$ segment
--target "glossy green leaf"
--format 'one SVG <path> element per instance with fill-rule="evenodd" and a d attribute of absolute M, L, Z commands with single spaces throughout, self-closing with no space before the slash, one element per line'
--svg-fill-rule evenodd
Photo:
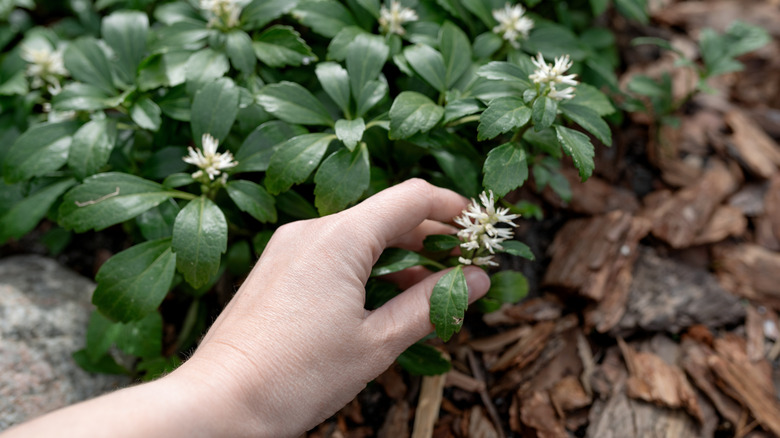
<path fill-rule="evenodd" d="M 9 77 L 4 79 L 5 80 L 0 79 L 0 96 L 26 95 L 29 91 L 29 85 L 24 70 L 21 70 Z"/>
<path fill-rule="evenodd" d="M 295 219 L 308 219 L 315 218 L 319 216 L 315 207 L 305 198 L 293 190 L 288 190 L 276 196 L 276 204 L 279 211 Z"/>
<path fill-rule="evenodd" d="M 161 239 L 140 244 L 116 254 L 102 265 L 96 276 L 97 286 L 93 294 L 92 301 L 98 308 L 101 313 L 116 321 L 127 322 L 141 319 L 155 311 L 169 291 L 175 270 L 177 257 L 171 250 L 171 239 Z"/>
<path fill-rule="evenodd" d="M 162 112 L 160 108 L 154 101 L 149 98 L 144 96 L 137 100 L 130 109 L 130 115 L 133 121 L 142 128 L 155 132 L 159 130 L 162 122 L 161 115 Z"/>
<path fill-rule="evenodd" d="M 174 224 L 172 244 L 172 249 L 176 257 L 176 267 L 190 286 L 198 288 L 208 283 L 219 271 L 221 254 L 227 250 L 227 235 L 228 229 L 226 219 L 220 208 L 208 198 L 201 196 L 189 202 L 178 214 Z"/>
<path fill-rule="evenodd" d="M 115 342 L 121 328 L 122 324 L 111 320 L 96 310 L 91 313 L 87 329 L 86 342 L 86 351 L 90 360 L 94 362 L 99 360 L 102 356 L 106 354 Z"/>
<path fill-rule="evenodd" d="M 195 96 L 192 103 L 191 126 L 193 138 L 197 145 L 201 147 L 202 135 L 208 133 L 221 142 L 226 138 L 238 114 L 240 91 L 229 78 L 223 78 L 205 85 Z"/>
<path fill-rule="evenodd" d="M 273 67 L 296 66 L 305 65 L 311 63 L 317 59 L 311 49 L 301 37 L 301 35 L 291 27 L 278 25 L 268 29 L 256 38 L 252 45 L 256 57 L 262 62 L 268 66 Z"/>
<path fill-rule="evenodd" d="M 275 151 L 277 146 L 294 137 L 305 134 L 307 131 L 303 128 L 297 125 L 291 125 L 279 120 L 272 120 L 259 126 L 248 135 L 244 141 L 236 154 L 236 159 L 239 164 L 233 169 L 233 173 L 255 171 L 263 171 L 267 170 L 272 156 Z"/>
<path fill-rule="evenodd" d="M 321 102 L 302 86 L 293 82 L 284 81 L 269 85 L 260 90 L 256 97 L 258 102 L 269 113 L 286 122 L 307 125 L 319 125 L 332 126 L 334 121 Z"/>
<path fill-rule="evenodd" d="M 139 320 L 130 322 L 121 325 L 116 337 L 116 344 L 118 348 L 127 354 L 144 358 L 159 357 L 162 353 L 163 320 L 159 312 L 153 312 Z"/>
<path fill-rule="evenodd" d="M 337 63 L 331 62 L 321 62 L 315 68 L 315 72 L 320 83 L 324 90 L 346 115 L 349 113 L 350 99 L 350 82 L 347 70 Z"/>
<path fill-rule="evenodd" d="M 303 24 L 311 29 L 315 32 L 327 38 L 332 38 L 338 34 L 343 28 L 357 25 L 352 15 L 346 7 L 336 0 L 301 0 L 297 6 L 292 10 L 292 15 Z"/>
<path fill-rule="evenodd" d="M 526 124 L 531 118 L 531 109 L 527 107 L 521 99 L 513 97 L 505 97 L 492 100 L 481 116 L 478 128 L 478 134 L 477 139 L 481 141 L 493 138 L 506 132 L 520 128 Z"/>
<path fill-rule="evenodd" d="M 418 44 L 414 46 L 411 46 L 404 50 L 404 55 L 409 64 L 419 76 L 423 78 L 427 83 L 440 92 L 445 92 L 447 89 L 447 71 L 442 54 L 431 47 L 423 44 Z"/>
<path fill-rule="evenodd" d="M 253 41 L 247 33 L 239 29 L 235 29 L 225 34 L 225 47 L 229 58 L 233 66 L 238 70 L 244 73 L 249 73 L 254 72 L 256 63 L 255 51 L 253 47 Z"/>
<path fill-rule="evenodd" d="M 483 186 L 492 190 L 497 196 L 501 197 L 518 187 L 522 186 L 528 177 L 528 165 L 526 152 L 518 143 L 507 143 L 493 149 L 489 152 L 483 168 L 484 173 Z"/>
<path fill-rule="evenodd" d="M 326 151 L 328 146 L 336 137 L 330 134 L 319 133 L 301 135 L 293 138 L 280 145 L 271 158 L 265 183 L 268 190 L 272 195 L 288 190 L 292 185 L 304 182 L 318 165 Z"/>
<path fill-rule="evenodd" d="M 226 188 L 229 196 L 236 204 L 240 210 L 248 213 L 259 221 L 264 223 L 269 222 L 274 223 L 277 219 L 277 215 L 274 198 L 261 186 L 253 182 L 245 180 L 233 180 L 228 183 Z"/>
<path fill-rule="evenodd" d="M 554 99 L 544 96 L 540 96 L 533 102 L 532 113 L 532 117 L 534 128 L 537 132 L 550 127 L 555 120 L 557 115 L 558 105 L 558 101 Z"/>
<path fill-rule="evenodd" d="M 532 72 L 527 71 L 518 65 L 500 61 L 494 61 L 480 67 L 477 71 L 477 75 L 488 79 L 495 80 L 519 82 L 527 87 L 530 86 L 529 76 Z"/>
<path fill-rule="evenodd" d="M 77 178 L 82 179 L 96 173 L 107 164 L 111 153 L 116 142 L 117 134 L 116 123 L 108 119 L 96 119 L 85 124 L 74 134 L 68 158 L 68 166 Z"/>
<path fill-rule="evenodd" d="M 351 151 L 355 149 L 355 147 L 362 138 L 365 130 L 365 124 L 363 118 L 358 118 L 354 120 L 349 120 L 341 119 L 336 122 L 335 127 L 335 131 L 336 135 L 345 145 Z"/>
<path fill-rule="evenodd" d="M 7 152 L 3 165 L 3 174 L 6 181 L 10 183 L 23 181 L 36 176 L 41 176 L 58 169 L 67 162 L 68 154 L 72 140 L 72 135 L 77 129 L 79 125 L 75 122 L 63 122 L 59 123 L 47 123 L 34 126 L 19 136 Z"/>
<path fill-rule="evenodd" d="M 451 22 L 447 21 L 442 27 L 439 36 L 439 47 L 444 60 L 445 70 L 445 81 L 447 89 L 452 87 L 471 65 L 471 59 L 472 55 L 471 44 L 466 34 L 458 27 Z"/>
<path fill-rule="evenodd" d="M 423 241 L 424 248 L 429 251 L 449 251 L 459 246 L 461 242 L 457 236 L 451 235 L 435 234 L 435 235 L 427 235 Z"/>
<path fill-rule="evenodd" d="M 393 103 L 389 112 L 390 120 L 390 138 L 395 139 L 402 139 L 407 138 L 419 132 L 426 132 L 433 128 L 437 124 L 444 114 L 444 108 L 437 105 L 427 97 L 419 93 L 411 91 L 404 91 L 399 94 Z"/>
<path fill-rule="evenodd" d="M 504 248 L 503 252 L 508 254 L 525 258 L 529 260 L 535 260 L 535 256 L 529 247 L 525 244 L 519 241 L 515 240 L 508 240 L 502 243 L 502 245 Z"/>
<path fill-rule="evenodd" d="M 116 93 L 113 81 L 110 64 L 102 48 L 98 45 L 97 40 L 91 37 L 83 37 L 69 44 L 64 53 L 63 58 L 65 67 L 74 78 L 86 84 L 92 85 L 111 95 Z"/>
<path fill-rule="evenodd" d="M 647 12 L 647 8 L 645 0 L 615 0 L 615 6 L 620 13 L 629 19 L 634 20 L 646 25 L 650 21 Z"/>
<path fill-rule="evenodd" d="M 366 82 L 356 99 L 357 103 L 357 109 L 356 114 L 360 117 L 364 116 L 367 112 L 380 102 L 384 98 L 388 95 L 389 88 L 387 82 L 383 77 L 379 79 Z"/>
<path fill-rule="evenodd" d="M 567 104 L 574 104 L 587 107 L 596 112 L 598 115 L 603 116 L 611 114 L 615 112 L 615 109 L 606 95 L 592 86 L 584 83 L 581 83 L 577 85 L 574 98 L 568 101 Z"/>
<path fill-rule="evenodd" d="M 106 16 L 102 22 L 102 37 L 111 48 L 116 56 L 114 60 L 122 80 L 129 84 L 134 82 L 139 64 L 146 56 L 149 25 L 148 17 L 145 13 L 133 11 L 119 11 Z"/>
<path fill-rule="evenodd" d="M 244 24 L 242 28 L 250 30 L 258 29 L 263 27 L 267 24 L 292 10 L 297 4 L 299 0 L 253 0 L 243 8 L 242 12 L 241 19 Z"/>
<path fill-rule="evenodd" d="M 72 356 L 73 360 L 78 364 L 80 368 L 87 372 L 94 373 L 108 374 L 125 375 L 130 375 L 131 373 L 121 365 L 117 363 L 115 359 L 111 355 L 107 354 L 102 355 L 96 360 L 91 360 L 86 349 L 82 349 L 73 353 Z"/>
<path fill-rule="evenodd" d="M 346 67 L 349 76 L 351 92 L 353 96 L 359 96 L 365 84 L 377 78 L 383 67 L 389 53 L 389 49 L 385 43 L 383 38 L 367 34 L 359 34 L 347 48 Z"/>
<path fill-rule="evenodd" d="M 94 111 L 104 109 L 110 107 L 110 100 L 107 94 L 99 88 L 91 85 L 77 82 L 73 82 L 66 85 L 58 95 L 52 97 L 52 108 L 57 111 Z"/>
<path fill-rule="evenodd" d="M 488 59 L 502 47 L 505 41 L 498 35 L 490 31 L 478 35 L 474 40 L 473 45 L 474 58 L 479 59 Z"/>
<path fill-rule="evenodd" d="M 422 343 L 415 343 L 402 353 L 397 359 L 400 366 L 409 373 L 415 375 L 424 375 L 429 376 L 443 374 L 447 372 L 451 369 L 451 363 L 444 357 L 440 351 L 433 347 Z"/>
<path fill-rule="evenodd" d="M 341 149 L 324 160 L 314 177 L 315 186 L 315 205 L 322 216 L 340 211 L 359 199 L 369 186 L 370 178 L 370 169 L 368 151 L 364 143 L 352 151 Z"/>
<path fill-rule="evenodd" d="M 579 40 L 572 30 L 562 25 L 549 22 L 542 24 L 538 23 L 525 41 L 523 45 L 526 50 L 531 53 L 536 53 L 541 52 L 548 60 L 560 56 L 569 55 L 572 60 L 577 61 L 581 61 L 587 56 L 588 50 Z"/>
<path fill-rule="evenodd" d="M 460 331 L 468 304 L 468 288 L 462 266 L 459 265 L 441 277 L 434 287 L 430 300 L 430 321 L 435 326 L 437 336 L 446 342 L 456 333 Z"/>
<path fill-rule="evenodd" d="M 482 21 L 484 25 L 491 29 L 496 25 L 496 21 L 492 16 L 492 11 L 494 10 L 503 8 L 504 4 L 504 0 L 459 0 L 467 10 L 478 17 Z"/>
<path fill-rule="evenodd" d="M 576 167 L 579 171 L 580 176 L 583 182 L 590 177 L 594 169 L 594 148 L 587 136 L 577 131 L 561 126 L 555 126 L 556 134 L 558 139 L 567 155 L 571 156 Z"/>
<path fill-rule="evenodd" d="M 77 182 L 72 178 L 67 178 L 49 185 L 34 192 L 17 203 L 3 214 L 0 215 L 0 244 L 2 244 L 10 238 L 19 238 L 32 231 L 45 216 L 56 200 L 68 189 Z"/>
<path fill-rule="evenodd" d="M 148 210 L 136 217 L 136 222 L 143 237 L 147 240 L 153 240 L 171 237 L 173 230 L 173 225 L 180 210 L 177 203 L 172 199 L 164 202 Z"/>
<path fill-rule="evenodd" d="M 90 229 L 100 230 L 112 225 L 131 219 L 171 197 L 175 193 L 166 189 L 160 184 L 133 175 L 116 172 L 105 172 L 86 178 L 83 183 L 67 192 L 59 209 L 59 222 L 64 227 L 81 233 Z"/>
<path fill-rule="evenodd" d="M 458 190 L 460 192 L 467 196 L 476 196 L 479 191 L 479 185 L 478 181 L 480 170 L 479 163 L 471 156 L 461 153 L 462 151 L 435 148 L 431 151 L 437 163 L 444 173 L 452 182 Z"/>
<path fill-rule="evenodd" d="M 194 95 L 206 85 L 221 77 L 228 72 L 230 65 L 227 57 L 225 54 L 207 48 L 196 52 L 189 58 L 185 66 L 185 74 L 187 85 L 187 91 L 190 95 Z"/>
<path fill-rule="evenodd" d="M 192 52 L 181 50 L 172 50 L 172 51 L 151 56 L 145 59 L 139 67 L 139 71 L 137 82 L 140 91 L 147 91 L 164 86 L 173 87 L 181 84 L 186 81 L 186 66 Z"/>
<path fill-rule="evenodd" d="M 587 107 L 574 104 L 565 104 L 560 106 L 562 113 L 568 118 L 592 134 L 606 145 L 611 146 L 612 142 L 611 131 L 606 122 L 594 111 Z"/>
<path fill-rule="evenodd" d="M 466 116 L 477 113 L 483 110 L 484 107 L 477 98 L 464 98 L 448 102 L 445 108 L 443 123 L 449 123 Z"/>
<path fill-rule="evenodd" d="M 371 273 L 372 277 L 380 276 L 403 270 L 415 266 L 432 264 L 431 260 L 415 252 L 398 248 L 386 248 L 383 252 L 373 267 Z"/>
<path fill-rule="evenodd" d="M 357 26 L 349 26 L 342 29 L 333 37 L 328 46 L 327 59 L 331 61 L 343 61 L 347 55 L 347 49 L 350 43 L 360 34 L 368 34 L 365 30 Z"/>
<path fill-rule="evenodd" d="M 498 310 L 503 303 L 515 304 L 527 296 L 529 289 L 527 280 L 525 276 L 519 272 L 511 271 L 501 271 L 491 275 L 491 286 L 487 293 L 478 303 L 484 312 L 488 312 Z"/>

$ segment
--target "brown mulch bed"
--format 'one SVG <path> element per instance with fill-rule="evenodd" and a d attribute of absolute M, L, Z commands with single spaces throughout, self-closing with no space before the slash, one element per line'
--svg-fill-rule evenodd
<path fill-rule="evenodd" d="M 683 97 L 690 89 L 690 73 L 674 66 L 674 56 L 656 50 L 631 48 L 630 38 L 643 35 L 661 36 L 696 57 L 696 38 L 705 26 L 722 31 L 736 19 L 765 27 L 774 39 L 767 47 L 741 58 L 746 69 L 711 81 L 718 94 L 697 96 L 679 112 L 680 127 L 663 126 L 657 131 L 647 116 L 636 115 L 616 130 L 613 148 L 597 147 L 597 175 L 581 185 L 574 171 L 565 173 L 572 183 L 574 201 L 567 205 L 547 191 L 538 197 L 531 189 L 512 194 L 517 199 L 533 199 L 545 207 L 546 221 L 524 223 L 517 234 L 537 252 L 537 262 L 506 261 L 502 268 L 520 270 L 528 276 L 534 296 L 490 315 L 469 314 L 470 322 L 456 340 L 440 347 L 452 357 L 453 370 L 442 377 L 408 377 L 394 368 L 387 371 L 338 414 L 307 435 L 311 437 L 634 437 L 780 437 L 780 337 L 778 317 L 780 310 L 780 43 L 780 3 L 776 0 L 650 1 L 652 25 L 640 29 L 615 17 L 614 25 L 628 61 L 621 84 L 634 74 L 672 73 L 675 94 Z"/>

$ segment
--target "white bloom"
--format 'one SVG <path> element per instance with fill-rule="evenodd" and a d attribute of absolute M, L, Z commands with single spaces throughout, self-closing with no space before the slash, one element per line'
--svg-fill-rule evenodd
<path fill-rule="evenodd" d="M 240 15 L 242 11 L 242 7 L 237 0 L 200 0 L 200 7 L 209 19 L 208 27 L 221 26 L 229 29 L 236 27 L 239 23 Z"/>
<path fill-rule="evenodd" d="M 517 48 L 521 47 L 519 42 L 520 36 L 524 39 L 528 37 L 530 31 L 534 26 L 534 22 L 529 18 L 524 16 L 525 10 L 522 5 L 511 6 L 508 2 L 503 9 L 492 10 L 492 14 L 494 18 L 499 24 L 493 28 L 493 32 L 502 36 L 503 39 L 508 41 L 513 47 Z"/>
<path fill-rule="evenodd" d="M 482 257 L 474 257 L 473 259 L 473 263 L 474 265 L 483 266 L 498 266 L 497 262 L 493 261 L 493 256 L 486 256 Z"/>
<path fill-rule="evenodd" d="M 64 65 L 62 50 L 53 50 L 47 47 L 32 48 L 34 47 L 23 46 L 20 55 L 28 64 L 26 71 L 27 76 L 32 79 L 31 86 L 35 89 L 44 87 L 46 85 L 50 92 L 55 95 L 60 89 L 60 78 L 69 74 Z"/>
<path fill-rule="evenodd" d="M 493 266 L 498 265 L 493 260 L 493 254 L 504 249 L 501 243 L 513 237 L 513 231 L 509 228 L 495 226 L 501 222 L 512 227 L 517 227 L 513 222 L 519 215 L 509 213 L 509 208 L 497 207 L 493 192 L 482 192 L 479 196 L 481 204 L 473 199 L 467 210 L 463 211 L 461 216 L 455 217 L 454 222 L 464 228 L 456 234 L 461 241 L 460 247 L 468 257 L 459 257 L 460 264 L 469 264 Z"/>
<path fill-rule="evenodd" d="M 405 35 L 405 30 L 402 25 L 407 22 L 419 20 L 416 12 L 412 9 L 401 6 L 400 2 L 393 0 L 391 0 L 389 10 L 386 4 L 381 7 L 380 12 L 380 16 L 378 20 L 381 30 L 385 33 L 395 33 L 399 35 Z"/>
<path fill-rule="evenodd" d="M 558 100 L 574 98 L 575 87 L 579 82 L 575 80 L 576 74 L 563 75 L 573 64 L 568 54 L 554 59 L 554 64 L 547 64 L 544 59 L 541 53 L 538 53 L 536 58 L 532 58 L 532 62 L 537 69 L 529 77 L 535 84 L 546 85 L 549 89 L 548 97 Z M 560 84 L 569 85 L 569 87 L 559 90 L 555 87 Z"/>
<path fill-rule="evenodd" d="M 239 163 L 235 161 L 231 152 L 217 153 L 218 140 L 206 132 L 202 137 L 202 151 L 189 147 L 188 150 L 190 155 L 183 157 L 183 161 L 196 166 L 200 169 L 192 174 L 193 179 L 197 179 L 206 174 L 210 180 L 214 180 L 214 178 L 220 175 L 221 171 L 235 166 Z M 227 175 L 221 177 L 224 184 Z"/>

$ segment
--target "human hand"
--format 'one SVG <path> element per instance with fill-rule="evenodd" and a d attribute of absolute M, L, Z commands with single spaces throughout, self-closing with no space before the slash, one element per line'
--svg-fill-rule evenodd
<path fill-rule="evenodd" d="M 411 180 L 386 190 L 343 212 L 322 218 L 288 224 L 277 230 L 257 264 L 232 300 L 214 324 L 191 359 L 166 378 L 204 389 L 204 414 L 219 417 L 217 425 L 233 436 L 297 436 L 327 418 L 351 400 L 371 380 L 387 369 L 401 352 L 433 330 L 429 317 L 429 298 L 436 281 L 447 271 L 433 274 L 417 267 L 393 275 L 392 279 L 407 290 L 372 313 L 364 309 L 365 287 L 373 264 L 386 247 L 393 246 L 416 250 L 422 248 L 422 240 L 427 234 L 450 233 L 454 229 L 446 224 L 466 207 L 467 200 L 451 191 L 435 187 L 421 180 Z M 489 286 L 489 278 L 481 268 L 465 267 L 470 303 L 485 294 Z"/>

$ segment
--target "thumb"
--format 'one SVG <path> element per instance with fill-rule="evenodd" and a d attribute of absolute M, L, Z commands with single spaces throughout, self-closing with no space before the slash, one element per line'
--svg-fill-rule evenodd
<path fill-rule="evenodd" d="M 392 299 L 369 315 L 366 322 L 372 331 L 379 334 L 386 343 L 383 347 L 388 349 L 393 354 L 401 352 L 434 330 L 429 318 L 430 308 L 430 298 L 433 289 L 439 279 L 452 269 L 448 269 L 431 275 L 427 277 Z M 490 286 L 490 279 L 483 269 L 471 266 L 463 269 L 467 284 L 470 304 L 483 296 L 488 290 Z"/>

